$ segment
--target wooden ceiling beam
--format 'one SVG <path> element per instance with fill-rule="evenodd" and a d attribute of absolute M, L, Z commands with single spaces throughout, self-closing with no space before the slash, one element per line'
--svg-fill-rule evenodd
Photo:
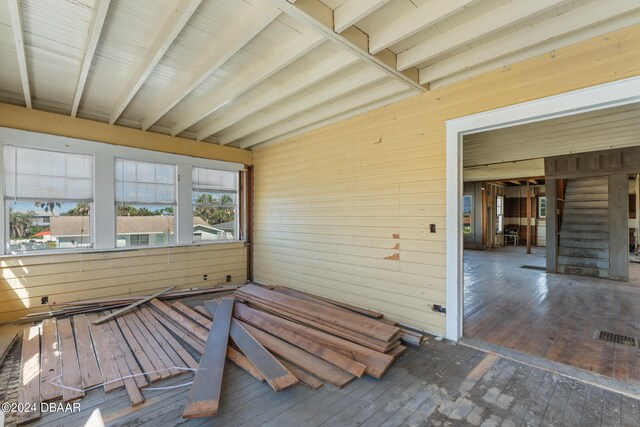
<path fill-rule="evenodd" d="M 300 22 L 314 28 L 325 36 L 331 42 L 347 49 L 369 63 L 384 70 L 392 77 L 400 80 L 419 92 L 426 92 L 427 88 L 419 83 L 418 72 L 417 68 L 411 68 L 401 71 L 397 71 L 397 59 L 396 54 L 389 50 L 385 49 L 373 55 L 369 54 L 369 36 L 353 25 L 339 34 L 334 31 L 334 12 L 319 0 L 298 0 L 293 4 L 286 0 L 270 0 L 273 4 L 285 13 Z"/>
<path fill-rule="evenodd" d="M 152 43 L 118 98 L 112 111 L 109 118 L 109 123 L 114 124 L 126 108 L 142 86 L 155 67 L 165 54 L 178 35 L 182 30 L 203 0 L 180 0 L 178 4 L 172 10 L 171 14 L 156 35 Z"/>
<path fill-rule="evenodd" d="M 326 106 L 303 115 L 295 119 L 282 122 L 269 127 L 263 132 L 258 132 L 253 134 L 241 141 L 240 148 L 248 148 L 258 144 L 272 140 L 293 131 L 296 131 L 307 126 L 326 120 L 362 107 L 369 109 L 377 108 L 376 102 L 386 100 L 396 95 L 409 93 L 411 91 L 403 83 L 396 80 L 390 80 L 385 83 L 378 85 L 371 89 L 353 95 L 332 103 Z"/>
<path fill-rule="evenodd" d="M 435 24 L 459 12 L 477 2 L 479 0 L 433 0 L 388 23 L 369 35 L 369 52 L 374 54 L 407 38 L 430 26 Z"/>
<path fill-rule="evenodd" d="M 288 103 L 283 107 L 260 117 L 255 118 L 225 134 L 220 139 L 220 144 L 225 145 L 246 136 L 300 113 L 306 111 L 331 100 L 361 88 L 367 85 L 383 79 L 387 77 L 385 73 L 380 70 L 375 68 L 368 67 L 358 72 L 354 73 L 323 88 L 295 101 Z"/>
<path fill-rule="evenodd" d="M 267 91 L 259 97 L 255 97 L 242 104 L 229 106 L 221 117 L 216 117 L 201 130 L 197 134 L 197 139 L 202 140 L 223 130 L 237 123 L 251 115 L 311 86 L 344 69 L 360 61 L 358 57 L 347 51 L 342 51 L 314 65 L 304 72 L 297 74 L 289 80 Z"/>
<path fill-rule="evenodd" d="M 251 65 L 245 70 L 230 81 L 220 86 L 214 87 L 207 96 L 203 96 L 200 101 L 189 109 L 190 113 L 179 120 L 171 130 L 171 134 L 175 136 L 206 117 L 239 96 L 261 83 L 324 42 L 325 38 L 314 30 L 308 30 L 290 41 L 268 57 Z"/>
<path fill-rule="evenodd" d="M 19 0 L 8 0 L 9 12 L 18 62 L 19 69 L 25 102 L 26 108 L 32 108 L 32 104 L 30 90 L 28 72 L 26 60 L 23 26 L 22 17 L 22 13 Z"/>
<path fill-rule="evenodd" d="M 76 117 L 79 106 L 92 62 L 102 30 L 110 3 L 110 0 L 99 0 L 95 9 L 90 27 L 90 33 L 88 38 L 82 63 L 76 86 L 76 89 L 71 110 L 71 116 Z"/>
<path fill-rule="evenodd" d="M 568 1 L 569 0 L 544 0 L 533 2 L 526 0 L 516 0 L 477 17 L 456 28 L 429 39 L 417 45 L 398 54 L 398 69 L 403 70 L 425 62 L 479 39 L 548 11 Z"/>
<path fill-rule="evenodd" d="M 390 1 L 391 0 L 347 0 L 346 2 L 334 10 L 334 31 L 340 33 L 358 22 Z"/>
<path fill-rule="evenodd" d="M 278 16 L 280 12 L 267 2 L 261 2 L 254 10 L 235 25 L 233 30 L 216 46 L 207 46 L 205 55 L 197 64 L 183 79 L 172 86 L 157 104 L 142 121 L 141 125 L 142 131 L 149 128 L 224 64 L 230 58 L 234 55 Z"/>
<path fill-rule="evenodd" d="M 538 45 L 551 40 L 588 27 L 593 26 L 640 9 L 640 3 L 636 0 L 611 0 L 606 2 L 594 2 L 557 16 L 521 30 L 507 36 L 479 46 L 461 54 L 440 61 L 433 65 L 420 70 L 420 83 L 425 84 L 447 77 L 465 70 Z"/>

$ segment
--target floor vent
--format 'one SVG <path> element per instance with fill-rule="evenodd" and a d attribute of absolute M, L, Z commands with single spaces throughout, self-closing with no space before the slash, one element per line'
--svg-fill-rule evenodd
<path fill-rule="evenodd" d="M 601 340 L 615 343 L 638 348 L 638 339 L 636 338 L 614 333 L 607 331 L 595 330 L 595 338 Z"/>
<path fill-rule="evenodd" d="M 546 267 L 529 265 L 524 265 L 519 268 L 534 270 L 542 271 L 546 271 Z"/>

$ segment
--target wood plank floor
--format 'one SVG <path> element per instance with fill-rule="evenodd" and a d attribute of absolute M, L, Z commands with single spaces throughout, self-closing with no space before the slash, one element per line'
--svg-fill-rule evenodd
<path fill-rule="evenodd" d="M 132 409 L 124 389 L 105 394 L 102 389 L 90 390 L 81 402 L 81 412 L 71 414 L 49 413 L 31 425 L 68 427 L 90 425 L 123 426 L 278 426 L 460 426 L 464 425 L 503 426 L 575 425 L 594 426 L 636 426 L 640 415 L 639 401 L 536 368 L 467 347 L 432 340 L 423 347 L 409 349 L 380 380 L 366 376 L 340 389 L 325 386 L 315 391 L 300 385 L 276 394 L 266 383 L 260 383 L 231 363 L 225 366 L 219 414 L 216 418 L 185 420 L 181 417 L 190 387 L 143 392 L 146 402 Z M 0 394 L 5 400 L 14 401 L 17 395 L 16 367 L 19 362 L 19 346 L 15 346 L 0 370 Z M 194 375 L 190 374 L 155 382 L 154 387 L 165 387 L 182 384 L 191 380 Z M 6 426 L 16 421 L 9 413 Z M 96 424 L 86 424 L 91 418 Z"/>
<path fill-rule="evenodd" d="M 640 338 L 640 274 L 636 274 L 637 265 L 631 265 L 633 279 L 627 283 L 587 277 L 547 274 L 543 271 L 520 268 L 524 265 L 545 266 L 544 253 L 527 255 L 517 250 L 466 251 L 464 267 L 465 289 L 464 301 L 465 307 L 464 336 L 476 339 L 567 364 L 635 384 L 640 384 L 640 349 L 594 339 L 594 330 L 599 329 L 633 337 Z"/>

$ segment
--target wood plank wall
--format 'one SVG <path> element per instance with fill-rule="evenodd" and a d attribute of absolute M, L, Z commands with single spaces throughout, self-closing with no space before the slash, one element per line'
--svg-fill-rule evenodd
<path fill-rule="evenodd" d="M 445 121 L 451 119 L 640 74 L 640 24 L 519 63 L 334 124 L 278 144 L 254 151 L 255 179 L 254 279 L 259 281 L 289 286 L 384 312 L 387 317 L 440 334 L 444 333 L 445 316 L 431 311 L 431 304 L 445 304 Z M 436 224 L 436 234 L 429 232 L 429 224 Z"/>
<path fill-rule="evenodd" d="M 41 304 L 41 298 L 48 295 L 49 303 L 72 301 L 93 298 L 132 295 L 146 295 L 175 284 L 179 290 L 194 287 L 209 287 L 225 283 L 227 275 L 231 275 L 231 283 L 244 283 L 246 279 L 246 249 L 243 243 L 221 243 L 204 245 L 78 254 L 35 255 L 3 258 L 0 262 L 0 322 L 9 322 L 30 313 L 49 310 L 47 306 Z M 206 273 L 207 281 L 202 279 Z"/>

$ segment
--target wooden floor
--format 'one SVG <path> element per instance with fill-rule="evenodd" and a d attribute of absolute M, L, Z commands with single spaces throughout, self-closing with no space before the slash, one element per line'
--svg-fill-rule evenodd
<path fill-rule="evenodd" d="M 465 251 L 464 275 L 465 281 L 464 336 L 469 337 L 588 370 L 634 384 L 640 384 L 640 349 L 594 339 L 594 330 L 599 329 L 633 337 L 640 338 L 640 284 L 637 263 L 631 266 L 633 280 L 627 283 L 593 278 L 563 275 L 549 275 L 542 271 L 520 268 L 524 265 L 545 266 L 544 251 L 538 250 L 532 255 L 526 255 L 522 248 L 508 248 L 504 250 L 478 251 Z"/>
<path fill-rule="evenodd" d="M 50 413 L 31 425 L 54 426 L 115 426 L 257 426 L 332 426 L 459 426 L 466 425 L 499 426 L 539 426 L 555 425 L 576 426 L 637 426 L 640 418 L 640 401 L 536 368 L 463 346 L 432 340 L 420 349 L 410 348 L 380 381 L 366 376 L 341 389 L 324 386 L 315 392 L 301 385 L 277 394 L 265 385 L 229 363 L 225 371 L 219 417 L 184 421 L 181 417 L 189 387 L 155 391 L 144 391 L 146 403 L 131 409 L 125 390 L 105 394 L 102 390 L 92 390 L 80 402 L 82 411 L 72 414 Z M 15 401 L 17 394 L 19 346 L 15 346 L 0 371 L 0 393 L 5 401 Z M 167 387 L 191 381 L 192 373 L 155 383 L 153 387 Z M 16 421 L 9 413 L 6 426 Z"/>

